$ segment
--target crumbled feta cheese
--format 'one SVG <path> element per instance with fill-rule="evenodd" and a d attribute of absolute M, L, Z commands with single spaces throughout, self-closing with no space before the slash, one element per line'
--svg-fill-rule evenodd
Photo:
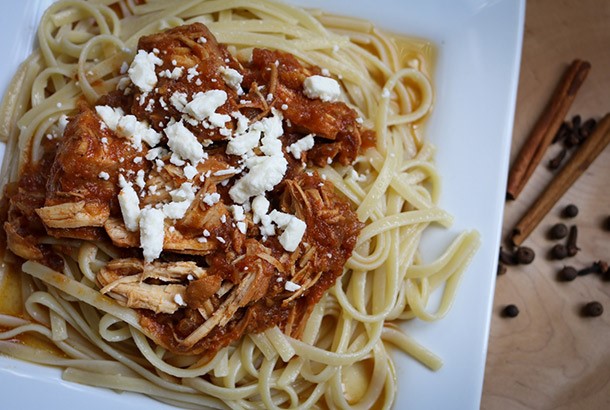
<path fill-rule="evenodd" d="M 236 134 L 234 138 L 230 139 L 227 145 L 226 149 L 226 153 L 232 155 L 243 155 L 252 150 L 258 146 L 261 134 L 261 130 L 253 130 L 240 134 Z"/>
<path fill-rule="evenodd" d="M 341 90 L 338 82 L 331 78 L 317 75 L 313 75 L 305 79 L 303 85 L 303 89 L 304 93 L 308 98 L 315 99 L 317 98 L 325 102 L 337 100 L 341 93 Z"/>
<path fill-rule="evenodd" d="M 109 180 L 110 176 L 107 172 L 101 171 L 98 175 L 99 178 L 105 180 Z"/>
<path fill-rule="evenodd" d="M 190 82 L 191 82 L 193 78 L 199 75 L 200 73 L 197 71 L 198 65 L 196 65 L 193 67 L 188 68 L 187 73 L 187 81 Z"/>
<path fill-rule="evenodd" d="M 124 61 L 121 66 L 120 69 L 120 74 L 126 74 L 129 68 L 129 64 L 125 61 Z"/>
<path fill-rule="evenodd" d="M 184 111 L 196 119 L 200 121 L 204 120 L 214 113 L 216 109 L 224 104 L 227 99 L 227 95 L 225 91 L 221 90 L 210 90 L 203 93 L 201 92 L 195 94 L 194 98 L 185 106 Z"/>
<path fill-rule="evenodd" d="M 241 83 L 244 77 L 236 70 L 228 67 L 224 67 L 220 66 L 219 70 L 223 79 L 227 85 L 235 90 L 240 94 L 242 93 L 241 87 Z"/>
<path fill-rule="evenodd" d="M 122 188 L 118 195 L 118 200 L 125 225 L 128 230 L 133 232 L 137 231 L 140 214 L 139 199 L 137 194 L 130 183 L 126 181 L 123 175 L 119 175 L 119 186 Z"/>
<path fill-rule="evenodd" d="M 175 67 L 174 69 L 170 71 L 169 69 L 164 70 L 159 73 L 159 77 L 166 77 L 170 79 L 176 80 L 180 78 L 183 75 L 184 69 L 183 67 Z"/>
<path fill-rule="evenodd" d="M 208 120 L 212 126 L 219 128 L 220 127 L 224 127 L 225 123 L 231 120 L 231 116 L 224 114 L 212 113 L 208 118 Z M 229 136 L 231 132 L 229 132 L 224 136 Z"/>
<path fill-rule="evenodd" d="M 188 180 L 192 180 L 198 172 L 196 167 L 195 167 L 191 165 L 186 165 L 183 169 L 184 175 Z"/>
<path fill-rule="evenodd" d="M 237 134 L 245 133 L 248 128 L 249 123 L 249 119 L 239 111 L 231 112 L 231 116 L 237 120 L 237 126 L 235 132 Z"/>
<path fill-rule="evenodd" d="M 245 220 L 245 216 L 244 207 L 240 205 L 234 205 L 231 207 L 233 215 L 233 219 L 237 221 L 243 221 Z"/>
<path fill-rule="evenodd" d="M 143 170 L 138 170 L 136 178 L 136 184 L 140 189 L 144 189 L 145 185 L 144 177 L 145 175 L 145 171 Z"/>
<path fill-rule="evenodd" d="M 170 192 L 170 196 L 172 197 L 172 202 L 163 205 L 163 213 L 170 219 L 182 219 L 195 197 L 192 184 L 188 182 L 184 182 L 179 188 Z"/>
<path fill-rule="evenodd" d="M 168 153 L 167 152 L 167 151 L 161 147 L 151 148 L 146 154 L 145 157 L 147 160 L 152 161 L 163 156 Z"/>
<path fill-rule="evenodd" d="M 321 71 L 321 73 L 322 75 L 327 77 L 330 76 L 330 73 L 328 69 L 324 68 Z"/>
<path fill-rule="evenodd" d="M 143 250 L 143 254 L 146 262 L 150 262 L 159 257 L 163 249 L 164 235 L 164 220 L 165 216 L 162 210 L 151 208 L 146 208 L 141 211 L 139 224 L 140 230 L 140 245 Z"/>
<path fill-rule="evenodd" d="M 288 105 L 286 104 L 282 104 L 280 108 L 284 111 L 288 109 Z"/>
<path fill-rule="evenodd" d="M 216 193 L 206 193 L 203 198 L 203 202 L 209 206 L 211 207 L 220 201 L 220 194 Z"/>
<path fill-rule="evenodd" d="M 294 292 L 300 289 L 301 287 L 301 286 L 291 281 L 286 281 L 284 286 L 285 290 L 292 292 Z"/>
<path fill-rule="evenodd" d="M 287 161 L 283 156 L 276 155 L 272 156 L 257 156 L 250 158 L 246 161 L 246 165 L 249 169 L 248 173 L 235 182 L 229 193 L 233 201 L 239 204 L 246 202 L 250 197 L 262 194 L 266 191 L 272 190 L 282 180 L 287 168 Z"/>
<path fill-rule="evenodd" d="M 294 158 L 298 160 L 301 159 L 302 152 L 310 150 L 314 145 L 314 134 L 310 134 L 300 139 L 294 143 L 287 147 L 287 152 L 292 154 Z"/>
<path fill-rule="evenodd" d="M 253 156 L 246 159 L 245 164 L 250 171 L 237 181 L 229 191 L 230 196 L 235 203 L 242 204 L 247 201 L 250 197 L 259 195 L 274 188 L 282 180 L 287 168 L 287 161 L 284 157 L 282 150 L 282 143 L 279 138 L 283 133 L 281 112 L 273 108 L 272 110 L 273 116 L 265 118 L 260 121 L 253 124 L 249 129 L 255 131 L 259 130 L 265 135 L 261 140 L 261 150 L 265 156 Z"/>
<path fill-rule="evenodd" d="M 179 112 L 183 112 L 185 108 L 185 107 L 188 103 L 187 94 L 182 92 L 174 92 L 170 97 L 170 102 Z"/>
<path fill-rule="evenodd" d="M 245 222 L 241 221 L 240 222 L 236 222 L 238 223 L 236 224 L 237 228 L 242 234 L 246 234 L 247 232 L 247 225 Z"/>
<path fill-rule="evenodd" d="M 106 106 L 96 106 L 96 111 L 108 127 L 122 137 L 128 138 L 135 149 L 141 150 L 142 147 L 141 142 L 143 141 L 152 147 L 156 146 L 160 141 L 161 135 L 153 129 L 145 122 L 138 121 L 136 117 L 132 115 L 124 115 L 123 109 Z"/>
<path fill-rule="evenodd" d="M 108 143 L 108 141 L 107 137 L 102 137 L 100 141 L 103 143 L 101 144 L 105 144 L 104 145 Z"/>
<path fill-rule="evenodd" d="M 172 151 L 183 159 L 188 160 L 194 165 L 200 162 L 204 157 L 204 153 L 202 145 L 198 141 L 194 134 L 186 128 L 181 120 L 180 122 L 174 123 L 165 128 L 165 133 L 168 138 L 168 145 Z"/>
<path fill-rule="evenodd" d="M 216 239 L 223 244 L 227 243 L 226 242 L 226 241 L 223 237 L 217 236 Z"/>
<path fill-rule="evenodd" d="M 143 92 L 149 92 L 153 90 L 158 80 L 155 71 L 155 65 L 162 65 L 163 61 L 153 53 L 148 53 L 143 50 L 139 50 L 135 57 L 128 70 L 128 74 L 132 82 Z"/>
<path fill-rule="evenodd" d="M 180 293 L 176 293 L 174 297 L 174 302 L 179 306 L 184 306 L 188 305 L 184 302 L 183 298 Z"/>
<path fill-rule="evenodd" d="M 252 204 L 251 206 L 253 214 L 253 222 L 257 224 L 261 222 L 262 218 L 269 212 L 270 203 L 264 195 L 258 195 L 252 200 Z"/>
<path fill-rule="evenodd" d="M 306 230 L 307 224 L 295 216 L 274 210 L 269 215 L 272 220 L 279 228 L 285 231 L 280 235 L 279 240 L 280 243 L 286 251 L 293 252 L 299 245 Z"/>
<path fill-rule="evenodd" d="M 210 232 L 206 229 L 204 229 L 203 232 L 202 231 L 204 237 L 208 237 L 210 236 Z"/>

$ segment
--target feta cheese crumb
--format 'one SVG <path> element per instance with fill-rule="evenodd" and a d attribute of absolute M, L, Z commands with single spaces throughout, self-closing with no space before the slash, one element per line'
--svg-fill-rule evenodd
<path fill-rule="evenodd" d="M 216 193 L 206 193 L 203 198 L 203 202 L 209 206 L 211 207 L 220 201 L 220 194 Z"/>
<path fill-rule="evenodd" d="M 277 224 L 279 228 L 284 230 L 284 231 L 279 238 L 280 243 L 286 251 L 293 252 L 299 245 L 306 230 L 307 224 L 295 216 L 274 210 L 269 215 L 273 222 Z"/>
<path fill-rule="evenodd" d="M 128 231 L 137 232 L 140 215 L 139 199 L 137 194 L 130 183 L 126 181 L 123 175 L 119 175 L 119 186 L 122 188 L 118 195 L 118 200 L 125 225 Z"/>
<path fill-rule="evenodd" d="M 303 89 L 304 93 L 308 98 L 313 99 L 317 98 L 323 101 L 328 102 L 337 100 L 341 93 L 341 90 L 338 82 L 332 78 L 317 75 L 313 75 L 305 79 L 303 85 Z"/>
<path fill-rule="evenodd" d="M 314 134 L 310 134 L 300 139 L 294 143 L 287 147 L 287 152 L 292 154 L 294 158 L 298 160 L 301 159 L 302 153 L 311 149 L 314 145 Z"/>
<path fill-rule="evenodd" d="M 138 51 L 130 67 L 127 72 L 132 82 L 143 92 L 149 92 L 153 90 L 158 80 L 155 71 L 155 65 L 162 65 L 163 61 L 153 53 L 148 53 L 143 50 L 138 50 Z"/>
<path fill-rule="evenodd" d="M 223 244 L 227 243 L 226 242 L 226 241 L 223 237 L 217 236 L 216 239 Z"/>
<path fill-rule="evenodd" d="M 224 67 L 220 66 L 219 70 L 223 79 L 227 85 L 235 90 L 240 94 L 242 93 L 241 87 L 241 83 L 244 77 L 236 70 L 228 67 Z"/>
<path fill-rule="evenodd" d="M 139 226 L 140 228 L 140 242 L 144 257 L 146 262 L 150 262 L 159 257 L 163 249 L 164 235 L 164 220 L 165 216 L 162 210 L 152 208 L 146 208 L 141 211 Z"/>
<path fill-rule="evenodd" d="M 194 97 L 184 108 L 184 112 L 190 115 L 194 118 L 200 121 L 207 119 L 210 115 L 214 114 L 216 109 L 223 105 L 227 99 L 227 95 L 225 91 L 221 90 L 210 90 L 205 92 L 198 92 Z"/>
<path fill-rule="evenodd" d="M 174 298 L 173 298 L 175 303 L 179 306 L 186 306 L 186 304 L 183 299 L 183 298 L 180 293 L 176 293 L 178 294 L 175 294 Z"/>
<path fill-rule="evenodd" d="M 172 202 L 164 205 L 162 209 L 165 216 L 171 219 L 179 219 L 183 218 L 186 212 L 195 198 L 195 196 L 192 183 L 186 182 L 181 184 L 180 188 L 174 190 L 169 193 L 172 198 Z"/>
<path fill-rule="evenodd" d="M 186 165 L 183 169 L 184 175 L 188 180 L 192 180 L 198 172 L 196 167 L 195 167 L 191 165 Z"/>
<path fill-rule="evenodd" d="M 168 145 L 172 151 L 183 159 L 189 160 L 194 165 L 200 162 L 204 157 L 204 153 L 202 145 L 198 141 L 194 134 L 186 128 L 182 121 L 170 125 L 165 128 L 165 133 L 168 138 Z"/>
<path fill-rule="evenodd" d="M 291 281 L 286 281 L 284 287 L 285 290 L 292 292 L 294 292 L 300 289 L 301 287 L 301 286 Z"/>
<path fill-rule="evenodd" d="M 107 172 L 101 171 L 98 175 L 99 178 L 105 180 L 109 180 L 110 176 Z"/>

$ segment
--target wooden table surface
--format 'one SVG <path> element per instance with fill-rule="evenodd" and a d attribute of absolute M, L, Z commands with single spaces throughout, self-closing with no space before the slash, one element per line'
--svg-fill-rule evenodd
<path fill-rule="evenodd" d="M 557 272 L 566 264 L 579 268 L 599 259 L 610 261 L 610 233 L 601 229 L 601 221 L 610 214 L 610 147 L 607 147 L 594 163 L 570 189 L 524 244 L 536 250 L 536 258 L 532 264 L 509 268 L 507 273 L 497 278 L 493 316 L 481 407 L 487 409 L 610 409 L 610 281 L 605 282 L 597 275 L 582 276 L 571 282 L 557 281 Z M 566 67 L 575 57 L 591 61 L 592 68 L 567 117 L 579 114 L 585 118 L 602 116 L 610 111 L 610 0 L 528 0 L 527 6 L 522 58 L 511 155 L 512 162 Z M 553 176 L 545 165 L 560 148 L 557 143 L 550 149 L 517 201 L 506 202 L 503 231 L 504 237 Z M 547 234 L 550 227 L 559 221 L 579 227 L 578 243 L 581 250 L 575 257 L 558 261 L 549 259 L 548 253 L 555 242 L 548 239 Z M 600 317 L 586 318 L 579 315 L 583 304 L 596 300 L 603 304 L 605 311 Z M 561 209 L 572 202 L 581 210 L 576 218 L 567 220 L 560 217 Z M 514 319 L 502 318 L 499 312 L 508 304 L 516 304 L 521 313 Z"/>

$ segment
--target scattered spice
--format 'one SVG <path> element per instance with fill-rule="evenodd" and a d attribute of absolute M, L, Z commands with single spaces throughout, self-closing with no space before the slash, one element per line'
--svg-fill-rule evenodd
<path fill-rule="evenodd" d="M 516 255 L 517 261 L 520 264 L 530 264 L 535 258 L 535 252 L 531 248 L 523 246 L 522 246 L 517 249 Z"/>
<path fill-rule="evenodd" d="M 577 59 L 569 66 L 555 90 L 550 100 L 521 149 L 510 170 L 507 188 L 507 199 L 516 199 L 540 162 L 546 150 L 553 140 L 574 100 L 579 89 L 585 80 L 591 67 L 589 62 Z"/>
<path fill-rule="evenodd" d="M 555 157 L 552 158 L 549 162 L 548 167 L 550 170 L 554 170 L 558 169 L 562 162 L 565 158 L 567 154 L 567 150 L 566 148 L 562 148 Z"/>
<path fill-rule="evenodd" d="M 570 228 L 568 236 L 566 249 L 567 253 L 567 255 L 571 257 L 576 255 L 580 248 L 578 248 L 577 243 L 578 231 L 577 226 L 574 225 L 570 227 Z"/>
<path fill-rule="evenodd" d="M 583 141 L 591 135 L 595 129 L 597 125 L 597 120 L 593 118 L 590 118 L 582 124 L 582 125 L 578 131 L 581 143 Z"/>
<path fill-rule="evenodd" d="M 579 212 L 579 210 L 577 206 L 573 204 L 570 204 L 566 206 L 562 212 L 562 216 L 563 216 L 567 218 L 573 218 L 577 216 Z"/>
<path fill-rule="evenodd" d="M 562 223 L 558 223 L 554 225 L 553 225 L 550 231 L 549 232 L 549 237 L 552 239 L 556 240 L 565 238 L 568 234 L 568 229 L 566 225 Z"/>
<path fill-rule="evenodd" d="M 517 265 L 517 257 L 512 253 L 510 253 L 506 251 L 501 247 L 500 248 L 499 257 L 499 261 L 505 265 L 514 266 L 512 265 Z"/>
<path fill-rule="evenodd" d="M 552 139 L 552 144 L 563 141 L 566 137 L 571 131 L 569 124 L 567 122 L 563 122 L 555 135 L 553 141 Z"/>
<path fill-rule="evenodd" d="M 564 266 L 559 272 L 559 279 L 563 281 L 572 281 L 577 277 L 579 273 L 578 272 L 574 267 L 570 266 Z"/>
<path fill-rule="evenodd" d="M 565 258 L 568 254 L 566 246 L 562 244 L 556 244 L 551 250 L 551 254 L 553 258 L 560 260 Z"/>
<path fill-rule="evenodd" d="M 607 113 L 597 125 L 594 132 L 587 138 L 579 149 L 572 155 L 570 159 L 555 176 L 515 226 L 512 231 L 512 235 L 511 239 L 514 245 L 521 245 L 546 215 L 563 195 L 572 185 L 587 169 L 610 142 L 610 113 Z"/>
<path fill-rule="evenodd" d="M 605 262 L 600 260 L 593 263 L 589 266 L 582 269 L 578 271 L 578 275 L 581 276 L 587 275 L 591 273 L 601 274 L 605 274 L 608 270 L 608 263 Z"/>
<path fill-rule="evenodd" d="M 584 307 L 582 312 L 585 316 L 592 317 L 597 317 L 603 314 L 603 308 L 602 304 L 596 301 L 592 301 L 592 302 L 587 303 Z"/>
<path fill-rule="evenodd" d="M 514 318 L 514 317 L 518 316 L 519 312 L 519 310 L 517 306 L 513 304 L 508 304 L 510 305 L 505 306 L 502 313 L 504 317 Z"/>

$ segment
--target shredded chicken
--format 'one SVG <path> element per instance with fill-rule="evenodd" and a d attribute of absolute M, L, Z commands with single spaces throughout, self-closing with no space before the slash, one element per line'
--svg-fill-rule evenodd
<path fill-rule="evenodd" d="M 81 103 L 56 146 L 49 147 L 44 160 L 29 169 L 5 194 L 8 199 L 8 218 L 4 225 L 9 247 L 17 256 L 52 264 L 56 250 L 40 242 L 44 235 L 111 242 L 125 257 L 109 261 L 96 276 L 100 291 L 138 312 L 143 329 L 155 343 L 177 354 L 212 354 L 247 333 L 260 332 L 277 324 L 289 336 L 299 337 L 314 306 L 340 276 L 362 226 L 346 199 L 335 193 L 334 186 L 305 165 L 352 162 L 372 132 L 360 126 L 357 113 L 341 101 L 330 102 L 306 97 L 302 84 L 308 76 L 321 74 L 320 68 L 302 65 L 292 54 L 254 48 L 251 61 L 240 63 L 219 43 L 204 25 L 197 23 L 141 38 L 137 49 L 162 57 L 163 63 L 155 67 L 158 81 L 153 91 L 144 93 L 135 86 L 103 96 L 96 105 L 109 105 L 148 124 L 162 136 L 156 148 L 143 144 L 139 150 L 105 124 L 93 108 Z M 273 111 L 283 113 L 282 134 L 279 138 L 287 168 L 281 182 L 264 191 L 271 209 L 298 219 L 305 227 L 295 251 L 287 251 L 280 238 L 286 225 L 262 226 L 250 209 L 252 203 L 234 204 L 229 191 L 244 171 L 247 155 L 262 155 L 263 147 L 259 142 L 246 156 L 227 154 L 227 134 L 271 116 Z M 162 209 L 185 194 L 183 214 L 165 214 L 157 234 L 163 235 L 161 255 L 152 263 L 143 262 L 139 213 L 144 208 Z M 205 121 L 195 121 L 179 109 L 181 101 L 211 90 L 225 91 L 227 99 L 215 112 L 225 123 L 221 128 Z M 192 163 L 173 155 L 165 129 L 180 120 L 205 150 L 205 158 Z M 308 135 L 315 135 L 315 146 L 302 152 L 300 160 L 287 152 L 287 146 Z M 116 195 L 127 185 L 133 190 L 131 226 L 126 218 Z M 159 75 L 180 68 L 181 76 Z"/>

